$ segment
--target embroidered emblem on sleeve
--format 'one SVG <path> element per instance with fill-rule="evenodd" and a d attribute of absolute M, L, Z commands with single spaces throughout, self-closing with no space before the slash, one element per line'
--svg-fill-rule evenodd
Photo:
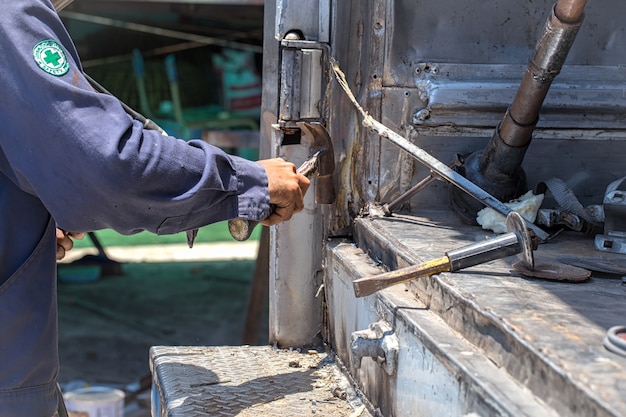
<path fill-rule="evenodd" d="M 59 43 L 54 40 L 43 40 L 35 45 L 33 49 L 33 56 L 39 67 L 48 73 L 57 76 L 61 76 L 67 73 L 70 67 L 63 49 Z"/>

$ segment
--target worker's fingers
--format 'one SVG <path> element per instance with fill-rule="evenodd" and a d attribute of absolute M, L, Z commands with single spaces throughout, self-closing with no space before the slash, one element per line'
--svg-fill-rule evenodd
<path fill-rule="evenodd" d="M 67 235 L 73 239 L 76 240 L 83 240 L 86 235 L 86 233 L 82 232 L 68 232 Z"/>
<path fill-rule="evenodd" d="M 64 258 L 67 251 L 71 250 L 73 248 L 74 244 L 72 239 L 83 239 L 86 233 L 78 232 L 65 232 L 64 230 L 57 228 L 56 231 L 56 238 L 57 242 L 56 251 L 56 259 L 60 260 Z"/>
<path fill-rule="evenodd" d="M 267 226 L 271 226 L 288 220 L 292 217 L 293 214 L 297 212 L 294 207 L 278 207 L 276 206 L 272 212 L 267 218 L 260 222 L 262 224 Z"/>
<path fill-rule="evenodd" d="M 290 219 L 294 213 L 302 211 L 304 207 L 303 197 L 310 185 L 310 181 L 303 175 L 296 172 L 295 165 L 278 158 L 258 161 L 265 169 L 267 174 L 270 203 L 274 208 L 273 212 L 262 223 L 266 225 L 273 225 Z"/>
<path fill-rule="evenodd" d="M 67 234 L 63 230 L 56 228 L 56 259 L 59 260 L 63 259 L 67 251 L 71 250 L 73 246 L 73 242 Z"/>
<path fill-rule="evenodd" d="M 299 183 L 299 188 L 300 186 L 302 196 L 304 196 L 306 193 L 310 185 L 310 182 L 308 178 L 301 174 L 298 174 L 297 179 Z M 302 204 L 302 208 L 297 211 L 300 211 L 304 208 Z"/>

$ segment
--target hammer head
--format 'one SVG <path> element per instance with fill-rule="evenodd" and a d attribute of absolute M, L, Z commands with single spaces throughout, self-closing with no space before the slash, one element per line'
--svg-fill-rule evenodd
<path fill-rule="evenodd" d="M 333 175 L 335 167 L 334 153 L 331 139 L 324 126 L 318 123 L 303 122 L 298 124 L 312 139 L 311 152 L 319 152 L 317 160 L 317 176 L 315 188 L 315 202 L 318 204 L 331 204 L 335 202 L 336 198 Z"/>

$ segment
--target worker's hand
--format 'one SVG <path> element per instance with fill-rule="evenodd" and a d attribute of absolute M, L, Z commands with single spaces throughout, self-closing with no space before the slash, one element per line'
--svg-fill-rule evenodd
<path fill-rule="evenodd" d="M 60 260 L 64 258 L 67 251 L 71 250 L 73 248 L 74 244 L 72 239 L 78 239 L 80 240 L 84 238 L 85 234 L 86 233 L 66 232 L 61 229 L 56 228 L 56 238 L 57 242 L 56 253 L 56 259 Z"/>
<path fill-rule="evenodd" d="M 295 165 L 280 158 L 263 160 L 257 161 L 265 168 L 268 179 L 268 183 L 270 203 L 273 206 L 273 210 L 269 217 L 260 222 L 266 226 L 270 226 L 290 219 L 294 213 L 300 212 L 304 207 L 303 198 L 311 182 L 303 175 L 297 173 Z"/>

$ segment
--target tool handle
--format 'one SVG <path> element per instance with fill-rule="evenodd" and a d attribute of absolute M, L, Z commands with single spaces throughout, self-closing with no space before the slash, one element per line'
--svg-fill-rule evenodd
<path fill-rule="evenodd" d="M 244 241 L 249 239 L 254 229 L 260 222 L 258 221 L 250 220 L 242 218 L 237 218 L 228 220 L 228 228 L 231 235 L 234 239 L 240 241 Z M 270 208 L 270 216 L 275 210 L 275 205 L 271 203 Z"/>
<path fill-rule="evenodd" d="M 419 264 L 403 268 L 374 276 L 362 278 L 353 281 L 353 287 L 356 297 L 361 297 L 369 295 L 387 287 L 414 279 L 419 277 L 432 275 L 447 271 L 451 268 L 449 259 L 446 255 L 442 257 Z"/>
<path fill-rule="evenodd" d="M 236 218 L 228 220 L 228 228 L 231 235 L 235 240 L 239 241 L 243 241 L 248 240 L 252 233 L 254 229 L 260 222 L 241 218 Z"/>

